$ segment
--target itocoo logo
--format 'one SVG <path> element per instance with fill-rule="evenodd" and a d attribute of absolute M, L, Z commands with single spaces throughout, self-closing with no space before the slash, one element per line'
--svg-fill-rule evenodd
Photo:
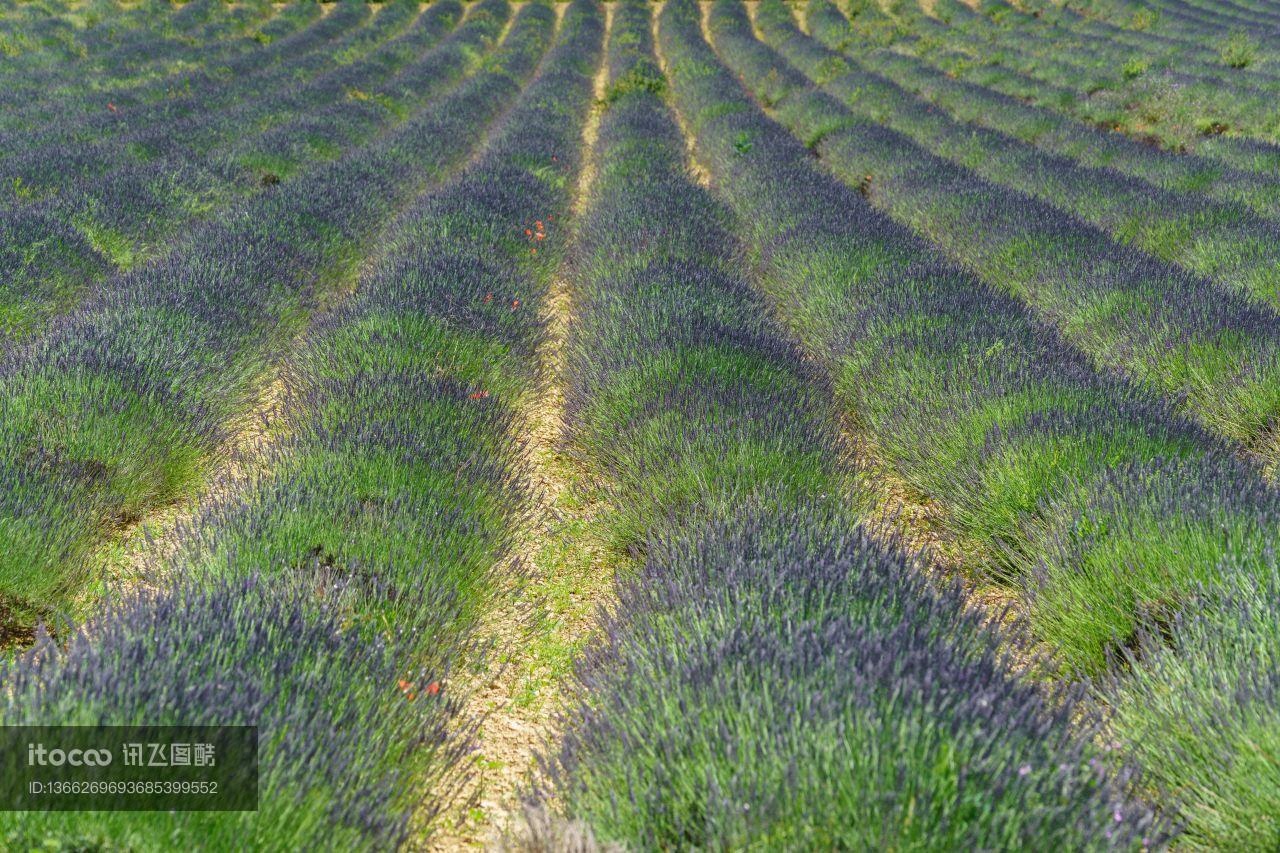
<path fill-rule="evenodd" d="M 59 748 L 47 749 L 43 743 L 36 744 L 28 743 L 28 766 L 106 766 L 112 763 L 112 751 L 105 749 L 73 749 L 65 751 Z"/>

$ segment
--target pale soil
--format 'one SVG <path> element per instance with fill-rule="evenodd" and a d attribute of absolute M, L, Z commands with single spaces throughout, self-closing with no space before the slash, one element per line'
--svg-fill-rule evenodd
<path fill-rule="evenodd" d="M 565 397 L 566 346 L 573 309 L 572 286 L 566 274 L 554 278 L 543 310 L 548 332 L 538 355 L 539 392 L 526 408 L 520 434 L 530 463 L 529 478 L 538 511 L 520 541 L 512 568 L 477 630 L 480 645 L 491 649 L 486 661 L 472 662 L 453 681 L 473 686 L 462 714 L 478 720 L 476 771 L 463 786 L 461 804 L 439 822 L 442 828 L 428 841 L 430 849 L 443 850 L 494 846 L 524 818 L 521 797 L 535 780 L 537 752 L 553 750 L 559 714 L 564 710 L 562 685 L 575 655 L 597 629 L 597 613 L 612 598 L 613 561 L 591 523 L 606 508 L 589 487 L 590 477 L 566 454 Z M 575 191 L 575 215 L 582 215 L 596 170 L 591 153 L 597 139 L 601 107 L 595 106 L 585 123 L 582 144 L 588 154 Z M 602 62 L 594 81 L 594 96 L 599 102 L 606 92 L 607 70 Z M 612 21 L 612 6 L 606 6 L 606 32 Z"/>
<path fill-rule="evenodd" d="M 1259 466 L 1265 478 L 1271 482 L 1275 482 L 1280 471 L 1280 424 L 1273 424 L 1268 429 L 1264 430 L 1254 442 L 1246 448 L 1244 455 L 1246 459 Z"/>

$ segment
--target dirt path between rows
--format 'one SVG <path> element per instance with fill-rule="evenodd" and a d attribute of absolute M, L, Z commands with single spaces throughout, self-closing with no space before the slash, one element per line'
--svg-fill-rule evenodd
<path fill-rule="evenodd" d="M 592 479 L 566 451 L 566 352 L 573 307 L 573 293 L 569 273 L 563 270 L 552 282 L 543 308 L 547 334 L 537 354 L 539 380 L 537 394 L 525 410 L 521 431 L 537 513 L 522 535 L 507 580 L 477 628 L 479 646 L 491 649 L 486 659 L 462 668 L 453 680 L 473 690 L 464 707 L 464 715 L 478 720 L 476 771 L 463 787 L 461 801 L 470 805 L 464 813 L 446 814 L 428 848 L 446 850 L 492 846 L 515 829 L 523 814 L 521 796 L 533 781 L 538 750 L 553 748 L 558 714 L 564 709 L 562 684 L 572 676 L 573 663 L 596 629 L 598 609 L 613 596 L 613 566 L 595 522 L 608 508 L 592 486 Z M 602 60 L 594 80 L 594 104 L 583 129 L 584 164 L 575 189 L 574 219 L 583 215 L 596 169 L 593 155 L 607 81 L 607 68 Z M 606 4 L 606 35 L 612 30 L 613 8 Z"/>

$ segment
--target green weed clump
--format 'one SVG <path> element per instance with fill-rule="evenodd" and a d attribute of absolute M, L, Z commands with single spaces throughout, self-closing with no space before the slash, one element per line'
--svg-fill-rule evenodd
<path fill-rule="evenodd" d="M 1233 32 L 1218 50 L 1222 63 L 1232 68 L 1242 69 L 1248 67 L 1256 61 L 1259 49 L 1258 45 L 1247 32 L 1241 30 Z"/>

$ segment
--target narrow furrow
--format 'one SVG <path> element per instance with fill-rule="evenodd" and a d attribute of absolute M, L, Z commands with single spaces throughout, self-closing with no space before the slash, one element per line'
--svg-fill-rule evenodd
<path fill-rule="evenodd" d="M 602 497 L 568 445 L 565 433 L 566 348 L 575 311 L 571 259 L 551 279 L 540 309 L 544 335 L 535 350 L 536 393 L 519 411 L 514 429 L 527 460 L 532 512 L 512 549 L 518 570 L 501 579 L 475 630 L 482 654 L 455 678 L 473 685 L 464 712 L 478 722 L 476 734 L 477 768 L 466 801 L 474 804 L 458 818 L 456 828 L 433 841 L 437 849 L 487 845 L 510 834 L 522 818 L 520 795 L 528 790 L 537 748 L 553 739 L 572 665 L 596 629 L 596 609 L 609 599 L 614 569 L 595 522 L 604 510 Z M 556 227 L 572 245 L 598 166 L 593 152 L 607 84 L 607 67 L 602 63 L 593 75 L 592 108 L 582 126 L 577 153 L 582 159 L 572 197 L 572 208 L 559 207 L 565 214 Z M 604 32 L 612 39 L 613 3 L 604 7 Z"/>

